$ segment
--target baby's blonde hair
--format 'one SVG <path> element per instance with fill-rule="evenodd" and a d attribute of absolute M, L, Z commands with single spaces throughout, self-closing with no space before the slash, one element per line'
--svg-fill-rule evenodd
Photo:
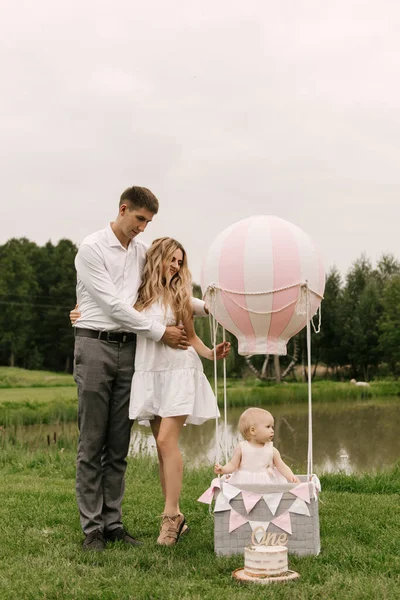
<path fill-rule="evenodd" d="M 249 408 L 242 413 L 239 419 L 239 430 L 243 438 L 247 441 L 250 437 L 250 429 L 256 426 L 258 422 L 261 417 L 272 416 L 270 412 L 263 409 L 255 407 L 251 407 L 253 408 Z"/>

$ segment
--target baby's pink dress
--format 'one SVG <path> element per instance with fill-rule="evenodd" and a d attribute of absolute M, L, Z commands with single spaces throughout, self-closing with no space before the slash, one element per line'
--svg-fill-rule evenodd
<path fill-rule="evenodd" d="M 255 447 L 247 441 L 242 441 L 240 444 L 242 454 L 241 461 L 239 468 L 233 472 L 231 476 L 227 481 L 231 484 L 236 486 L 254 484 L 258 485 L 282 483 L 288 483 L 286 479 L 276 468 L 273 464 L 273 442 L 268 442 L 262 446 Z"/>

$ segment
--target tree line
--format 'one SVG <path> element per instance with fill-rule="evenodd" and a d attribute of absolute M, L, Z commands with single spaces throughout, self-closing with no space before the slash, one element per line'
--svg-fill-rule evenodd
<path fill-rule="evenodd" d="M 76 277 L 74 263 L 77 247 L 70 240 L 62 239 L 55 246 L 51 241 L 41 247 L 25 238 L 13 238 L 0 247 L 0 364 L 27 368 L 71 372 L 73 363 L 73 332 L 69 320 L 69 312 L 75 304 Z M 322 311 L 322 325 L 320 334 L 312 336 L 312 360 L 314 367 L 324 365 L 331 376 L 339 378 L 346 376 L 368 380 L 376 376 L 398 376 L 400 369 L 400 262 L 391 255 L 383 255 L 374 268 L 367 256 L 363 255 L 353 263 L 344 279 L 335 267 L 328 271 Z M 238 355 L 236 339 L 227 332 L 227 338 L 232 342 L 234 349 L 227 362 L 227 376 L 240 378 L 249 367 L 244 358 Z M 281 357 L 282 368 L 289 362 L 295 353 L 298 362 L 305 362 L 305 329 L 288 344 L 288 357 Z M 196 329 L 206 344 L 212 345 L 208 319 L 196 319 Z M 259 368 L 266 357 L 253 357 L 254 368 Z M 205 370 L 208 375 L 212 374 L 213 364 L 205 362 Z M 201 296 L 200 286 L 194 285 L 194 295 Z"/>

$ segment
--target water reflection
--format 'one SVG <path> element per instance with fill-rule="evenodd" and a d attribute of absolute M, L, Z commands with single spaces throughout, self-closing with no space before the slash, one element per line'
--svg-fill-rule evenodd
<path fill-rule="evenodd" d="M 318 473 L 341 471 L 347 473 L 358 471 L 371 471 L 392 466 L 400 457 L 400 438 L 399 434 L 400 414 L 399 400 L 390 398 L 375 404 L 371 402 L 315 404 L 313 410 L 313 441 L 314 471 Z M 307 406 L 300 404 L 290 404 L 281 406 L 274 406 L 272 412 L 275 418 L 275 445 L 280 451 L 285 461 L 294 466 L 297 472 L 304 472 L 306 467 L 307 447 Z M 55 443 L 59 446 L 76 447 L 78 431 L 76 423 L 54 425 L 36 425 L 25 427 L 7 427 L 7 436 L 24 443 L 30 448 L 47 446 Z M 199 427 L 191 425 L 184 427 L 180 444 L 185 457 L 185 463 L 190 466 L 211 465 L 215 462 L 215 422 L 210 421 Z M 144 451 L 156 455 L 154 440 L 149 428 L 139 427 L 136 423 L 132 430 L 130 456 Z M 230 408 L 228 414 L 227 441 L 229 455 L 239 440 L 237 428 L 242 408 Z M 219 437 L 221 441 L 221 459 L 224 454 L 223 424 L 221 419 L 219 425 Z"/>
<path fill-rule="evenodd" d="M 390 400 L 378 404 L 356 403 L 315 404 L 313 411 L 313 440 L 314 472 L 338 472 L 373 471 L 393 465 L 400 458 L 399 413 L 399 405 L 397 401 Z M 285 461 L 294 466 L 300 473 L 306 469 L 308 416 L 306 406 L 297 404 L 273 407 L 273 414 L 275 418 L 275 445 L 281 453 Z M 180 444 L 187 465 L 213 464 L 215 457 L 215 423 L 211 421 L 201 426 L 188 425 L 183 431 Z M 132 433 L 130 455 L 145 450 L 155 454 L 155 444 L 149 429 L 135 424 Z M 227 443 L 229 455 L 239 439 L 237 427 L 242 408 L 230 408 L 228 414 Z M 220 420 L 221 458 L 224 454 L 223 426 Z"/>

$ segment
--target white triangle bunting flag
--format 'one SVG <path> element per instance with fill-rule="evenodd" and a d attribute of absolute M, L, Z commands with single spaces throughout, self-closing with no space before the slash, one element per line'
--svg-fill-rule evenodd
<path fill-rule="evenodd" d="M 264 493 L 263 498 L 272 514 L 272 515 L 276 515 L 275 514 L 282 498 L 283 494 L 284 493 L 268 493 L 270 494 L 265 494 Z"/>
<path fill-rule="evenodd" d="M 318 495 L 321 491 L 321 484 L 319 478 L 314 473 L 311 478 L 311 482 L 314 486 L 314 496 L 317 500 L 318 499 Z"/>
<path fill-rule="evenodd" d="M 224 482 L 222 486 L 222 491 L 225 497 L 230 501 L 238 495 L 241 491 L 240 489 L 235 487 L 228 483 Z"/>
<path fill-rule="evenodd" d="M 221 512 L 229 510 L 231 510 L 231 507 L 228 500 L 225 497 L 221 491 L 217 496 L 216 499 L 214 507 L 214 512 Z"/>
<path fill-rule="evenodd" d="M 260 543 L 265 534 L 268 529 L 270 522 L 262 521 L 264 522 L 258 521 L 249 521 L 249 523 L 253 532 L 256 531 L 255 536 L 256 540 Z"/>
<path fill-rule="evenodd" d="M 300 498 L 296 498 L 292 505 L 288 509 L 290 513 L 294 513 L 296 514 L 310 516 L 310 513 L 306 502 Z"/>

